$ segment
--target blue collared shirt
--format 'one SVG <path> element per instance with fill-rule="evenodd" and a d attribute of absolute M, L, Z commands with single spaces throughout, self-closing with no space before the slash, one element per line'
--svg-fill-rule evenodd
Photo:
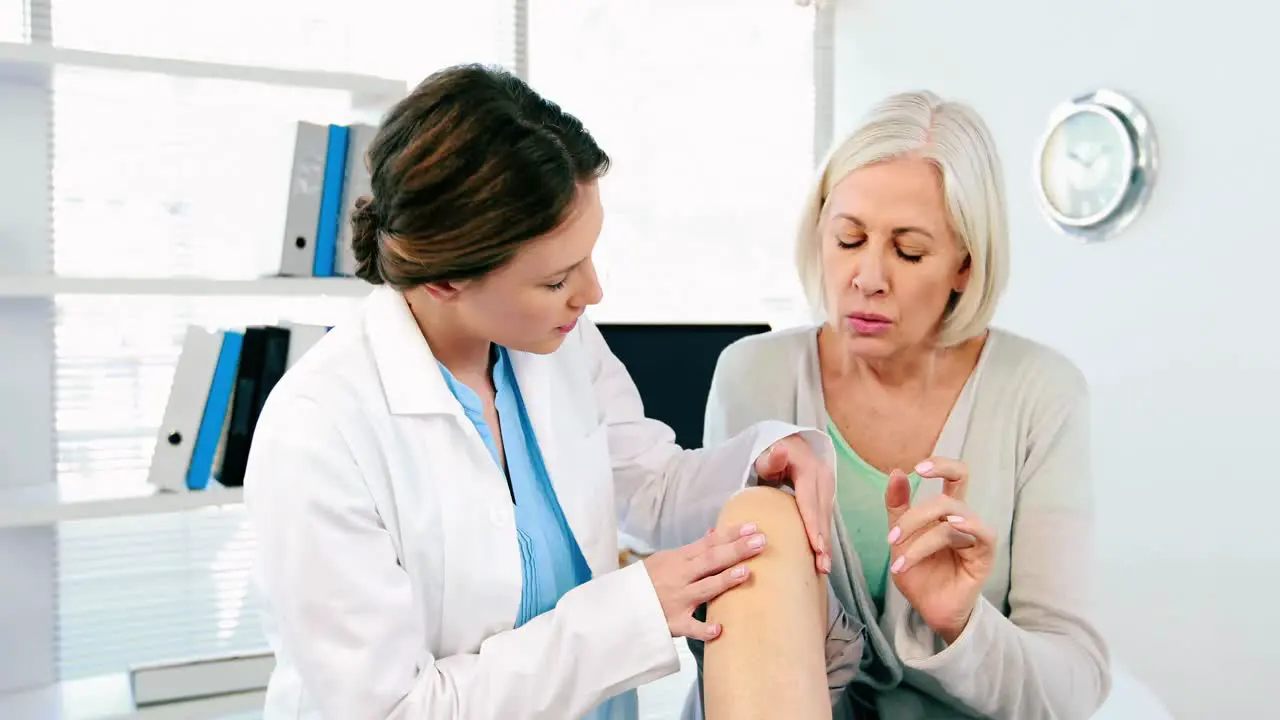
<path fill-rule="evenodd" d="M 495 400 L 508 475 L 515 502 L 515 514 L 523 571 L 521 606 L 514 626 L 519 627 L 539 615 L 552 609 L 566 592 L 591 579 L 591 572 L 561 508 L 548 474 L 506 349 L 496 345 L 497 358 L 491 373 L 496 392 Z M 503 465 L 490 428 L 484 418 L 483 403 L 475 392 L 459 381 L 441 364 L 441 371 L 450 389 L 481 436 L 498 466 Z M 638 717 L 636 694 L 632 690 L 607 701 L 586 716 L 585 720 L 626 720 Z"/>

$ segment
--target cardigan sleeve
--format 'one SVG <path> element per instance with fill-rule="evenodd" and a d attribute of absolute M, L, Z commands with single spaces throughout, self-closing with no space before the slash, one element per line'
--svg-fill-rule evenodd
<path fill-rule="evenodd" d="M 1088 389 L 1082 374 L 1063 359 L 1057 370 L 1040 378 L 1025 378 L 1033 394 L 1027 410 L 1027 432 L 1017 480 L 1012 524 L 1008 616 L 982 596 L 965 630 L 952 645 L 939 649 L 937 636 L 910 625 L 921 624 L 914 612 L 895 629 L 895 643 L 909 674 L 917 676 L 919 687 L 937 690 L 986 717 L 1026 720 L 1091 717 L 1110 690 L 1109 654 L 1103 639 L 1089 618 L 1092 579 L 1095 567 Z"/>
<path fill-rule="evenodd" d="M 749 336 L 732 343 L 721 352 L 714 369 L 705 409 L 703 447 L 715 446 L 737 435 L 755 423 L 767 420 L 795 422 L 794 384 L 779 380 L 786 375 L 784 369 L 796 362 L 788 343 L 778 343 L 784 337 L 775 332 L 761 336 Z"/>
<path fill-rule="evenodd" d="M 741 402 L 743 388 L 735 387 L 737 379 L 734 372 L 726 367 L 724 353 L 715 367 L 705 408 L 703 442 L 703 447 L 713 447 L 728 440 L 750 425 Z"/>

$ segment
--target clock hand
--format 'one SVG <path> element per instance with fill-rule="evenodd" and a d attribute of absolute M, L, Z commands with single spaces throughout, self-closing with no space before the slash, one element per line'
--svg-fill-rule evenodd
<path fill-rule="evenodd" d="M 1093 160 L 1097 157 L 1095 154 L 1094 158 L 1087 160 L 1076 152 L 1075 150 L 1068 150 L 1068 157 L 1086 168 L 1092 166 Z"/>

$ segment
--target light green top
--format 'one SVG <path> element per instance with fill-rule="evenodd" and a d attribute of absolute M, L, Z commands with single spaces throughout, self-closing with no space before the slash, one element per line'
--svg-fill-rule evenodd
<path fill-rule="evenodd" d="M 845 525 L 860 561 L 868 589 L 878 608 L 882 610 L 890 555 L 887 537 L 889 530 L 884 498 L 889 477 L 865 461 L 849 446 L 833 422 L 828 418 L 827 431 L 834 444 L 836 459 L 837 508 Z M 920 480 L 918 475 L 912 473 L 908 476 L 913 497 Z"/>

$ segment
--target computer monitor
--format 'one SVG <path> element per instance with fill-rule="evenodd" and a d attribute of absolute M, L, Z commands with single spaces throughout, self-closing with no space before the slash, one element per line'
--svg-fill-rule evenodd
<path fill-rule="evenodd" d="M 678 443 L 685 448 L 698 448 L 702 446 L 705 407 L 716 362 L 724 348 L 740 338 L 769 331 L 770 327 L 767 323 L 735 324 L 663 323 L 651 324 L 600 323 L 598 327 L 613 353 L 627 369 L 638 389 L 648 417 L 662 421 L 673 429 Z"/>

